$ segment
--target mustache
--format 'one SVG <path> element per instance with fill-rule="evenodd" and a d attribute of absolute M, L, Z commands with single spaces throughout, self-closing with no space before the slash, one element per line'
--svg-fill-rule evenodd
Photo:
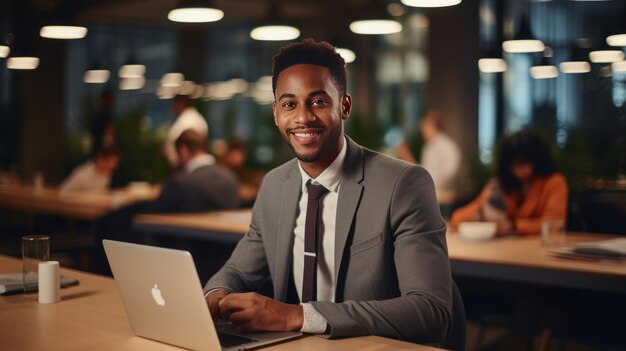
<path fill-rule="evenodd" d="M 301 126 L 290 128 L 286 128 L 286 130 L 284 130 L 288 133 L 295 132 L 302 130 L 313 129 L 324 129 L 324 126 L 322 125 L 308 125 L 306 126 Z"/>

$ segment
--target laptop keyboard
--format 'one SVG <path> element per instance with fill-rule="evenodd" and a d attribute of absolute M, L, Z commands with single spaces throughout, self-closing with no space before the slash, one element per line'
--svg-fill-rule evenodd
<path fill-rule="evenodd" d="M 258 341 L 258 340 L 236 335 L 229 334 L 218 332 L 218 337 L 220 341 L 220 344 L 225 347 L 232 347 L 244 344 L 253 342 Z"/>

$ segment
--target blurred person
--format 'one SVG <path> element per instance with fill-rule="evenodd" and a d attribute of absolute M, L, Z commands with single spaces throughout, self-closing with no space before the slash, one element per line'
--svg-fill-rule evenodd
<path fill-rule="evenodd" d="M 183 131 L 190 129 L 195 130 L 198 134 L 206 138 L 208 137 L 208 124 L 204 118 L 193 105 L 193 101 L 186 95 L 176 95 L 171 103 L 176 116 L 174 122 L 168 132 L 164 148 L 164 153 L 171 167 L 175 170 L 181 170 L 182 165 L 179 161 L 175 143 Z"/>
<path fill-rule="evenodd" d="M 429 110 L 420 121 L 420 132 L 425 142 L 421 152 L 420 161 L 421 165 L 429 172 L 433 179 L 438 200 L 442 214 L 445 218 L 449 218 L 452 210 L 453 203 L 456 199 L 456 190 L 455 181 L 461 165 L 461 154 L 458 146 L 455 141 L 446 134 L 443 130 L 443 116 L 437 111 L 433 110 Z M 398 157 L 408 162 L 417 163 L 409 148 L 408 144 L 405 140 L 397 146 L 396 151 Z"/>
<path fill-rule="evenodd" d="M 218 155 L 218 163 L 232 170 L 237 176 L 240 182 L 239 193 L 242 207 L 251 207 L 253 204 L 257 194 L 263 178 L 263 174 L 250 170 L 245 166 L 248 155 L 248 149 L 246 144 L 240 139 L 231 139 L 226 144 L 223 151 L 219 157 Z"/>
<path fill-rule="evenodd" d="M 551 158 L 549 149 L 545 142 L 536 134 L 529 130 L 523 130 L 502 139 L 496 161 L 496 177 L 488 182 L 481 192 L 478 197 L 465 206 L 454 211 L 451 220 L 452 227 L 457 227 L 461 222 L 472 221 L 490 221 L 498 223 L 498 234 L 509 234 L 513 233 L 523 235 L 539 234 L 542 220 L 566 220 L 568 196 L 568 184 L 563 174 L 557 170 L 557 166 Z"/>
<path fill-rule="evenodd" d="M 91 157 L 93 157 L 97 152 L 103 148 L 112 148 L 114 145 L 114 120 L 112 112 L 115 100 L 115 95 L 112 89 L 108 88 L 101 93 L 100 105 L 99 109 L 94 118 L 91 130 L 92 146 Z"/>
<path fill-rule="evenodd" d="M 450 324 L 451 294 L 451 279 L 445 239 L 446 225 L 439 211 L 431 178 L 424 169 L 364 148 L 344 135 L 344 121 L 349 118 L 353 100 L 347 89 L 345 61 L 329 43 L 306 39 L 283 46 L 273 58 L 274 121 L 280 135 L 296 157 L 266 174 L 254 205 L 249 231 L 238 243 L 228 262 L 205 285 L 207 303 L 212 316 L 252 330 L 298 330 L 334 338 L 364 335 L 375 335 L 424 343 L 442 341 Z M 271 295 L 262 295 L 266 288 L 271 287 Z"/>
<path fill-rule="evenodd" d="M 166 183 L 163 187 L 159 197 L 145 207 L 144 212 L 194 212 L 235 208 L 239 206 L 238 183 L 236 175 L 226 167 L 216 164 L 215 158 L 206 152 L 206 136 L 192 129 L 188 129 L 182 132 L 175 142 L 177 156 L 182 168 L 182 172 Z"/>
<path fill-rule="evenodd" d="M 119 165 L 119 156 L 116 150 L 112 147 L 102 147 L 91 159 L 75 168 L 59 187 L 59 192 L 84 191 L 108 191 L 110 184 L 112 175 Z"/>

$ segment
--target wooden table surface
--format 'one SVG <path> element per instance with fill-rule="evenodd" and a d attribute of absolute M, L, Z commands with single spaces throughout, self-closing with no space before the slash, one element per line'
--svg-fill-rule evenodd
<path fill-rule="evenodd" d="M 38 304 L 36 294 L 0 296 L 0 349 L 16 351 L 27 350 L 49 351 L 56 350 L 180 350 L 177 347 L 138 337 L 133 334 L 114 280 L 107 277 L 62 268 L 60 274 L 76 278 L 80 281 L 79 285 L 61 290 L 61 302 L 54 304 Z M 365 350 L 369 351 L 390 350 L 438 350 L 430 347 L 374 336 L 329 340 L 313 336 L 305 336 L 295 340 L 267 347 L 262 349 L 275 351 L 290 350 Z M 16 259 L 0 255 L 0 273 L 13 273 L 21 271 L 21 261 Z"/>
<path fill-rule="evenodd" d="M 36 214 L 54 215 L 77 219 L 94 220 L 117 208 L 136 201 L 151 200 L 157 197 L 159 193 L 159 187 L 153 187 L 146 191 L 140 192 L 123 189 L 106 192 L 73 192 L 61 193 L 52 188 L 36 189 L 30 186 L 0 185 L 0 208 Z"/>
<path fill-rule="evenodd" d="M 551 255 L 547 249 L 542 247 L 539 236 L 511 236 L 482 241 L 473 241 L 460 238 L 456 233 L 449 232 L 447 236 L 449 254 L 454 274 L 571 287 L 619 292 L 626 292 L 626 261 L 589 261 L 566 259 Z M 135 228 L 144 231 L 177 236 L 187 236 L 201 239 L 236 242 L 248 229 L 251 216 L 251 210 L 239 210 L 189 214 L 166 214 L 140 215 L 135 217 Z M 616 237 L 612 235 L 575 232 L 568 232 L 566 238 L 566 245 L 572 245 L 578 242 L 600 240 Z"/>

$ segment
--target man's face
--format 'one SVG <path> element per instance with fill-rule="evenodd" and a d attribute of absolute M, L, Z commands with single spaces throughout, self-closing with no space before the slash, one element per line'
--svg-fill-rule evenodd
<path fill-rule="evenodd" d="M 276 100 L 273 104 L 275 122 L 283 138 L 295 155 L 300 161 L 326 167 L 335 159 L 342 147 L 343 129 L 343 120 L 347 119 L 351 110 L 351 97 L 347 94 L 341 94 L 332 79 L 330 70 L 326 67 L 309 64 L 298 64 L 283 70 L 279 75 L 276 83 L 275 96 Z"/>

